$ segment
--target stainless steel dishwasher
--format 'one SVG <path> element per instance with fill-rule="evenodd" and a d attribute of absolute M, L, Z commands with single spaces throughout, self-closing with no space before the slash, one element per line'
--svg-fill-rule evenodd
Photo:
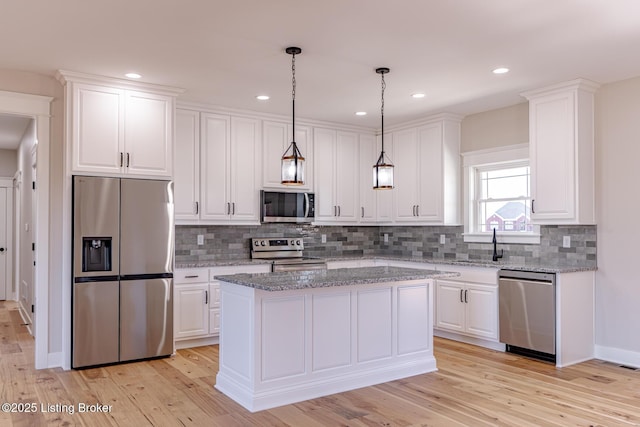
<path fill-rule="evenodd" d="M 555 363 L 556 348 L 555 343 L 556 322 L 555 297 L 555 274 L 512 270 L 499 270 L 499 313 L 500 341 L 506 344 L 506 351 Z"/>

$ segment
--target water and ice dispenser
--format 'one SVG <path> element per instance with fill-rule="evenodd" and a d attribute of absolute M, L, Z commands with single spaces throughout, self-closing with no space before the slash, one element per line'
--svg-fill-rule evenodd
<path fill-rule="evenodd" d="M 112 271 L 112 238 L 97 237 L 83 237 L 82 246 L 82 272 Z"/>

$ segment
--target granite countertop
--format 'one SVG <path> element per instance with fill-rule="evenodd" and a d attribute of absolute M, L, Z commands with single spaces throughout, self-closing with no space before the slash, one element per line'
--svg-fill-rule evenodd
<path fill-rule="evenodd" d="M 459 273 L 452 272 L 394 267 L 368 267 L 366 268 L 346 268 L 326 270 L 316 270 L 285 272 L 225 275 L 215 276 L 214 279 L 267 291 L 280 291 L 311 288 L 371 284 L 409 280 L 432 279 L 459 276 Z"/>
<path fill-rule="evenodd" d="M 587 271 L 593 271 L 598 270 L 596 266 L 577 264 L 570 264 L 543 262 L 537 260 L 533 260 L 523 263 L 507 262 L 500 260 L 495 262 L 487 260 L 470 260 L 448 259 L 423 258 L 398 256 L 378 255 L 362 255 L 364 256 L 340 257 L 326 257 L 327 262 L 334 261 L 381 260 L 410 262 L 445 265 L 490 268 L 549 273 L 563 273 Z"/>
<path fill-rule="evenodd" d="M 491 268 L 549 273 L 565 273 L 598 270 L 595 266 L 576 264 L 569 264 L 542 262 L 535 260 L 527 261 L 524 263 L 506 262 L 501 260 L 496 262 L 481 260 L 465 260 L 424 258 L 380 255 L 361 255 L 357 256 L 323 257 L 327 261 L 344 261 L 375 260 L 398 261 L 446 265 Z M 270 264 L 271 260 L 237 259 L 235 260 L 224 260 L 206 261 L 194 263 L 176 263 L 175 267 L 178 269 L 249 265 L 264 264 Z"/>

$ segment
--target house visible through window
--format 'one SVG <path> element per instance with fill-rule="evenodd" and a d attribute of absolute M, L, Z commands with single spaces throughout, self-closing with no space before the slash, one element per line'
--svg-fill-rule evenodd
<path fill-rule="evenodd" d="M 519 233 L 531 233 L 533 229 L 530 218 L 530 207 L 531 203 L 530 188 L 530 175 L 528 162 L 515 162 L 507 164 L 479 166 L 474 168 L 475 172 L 475 192 L 474 199 L 472 232 L 479 233 L 491 233 L 494 228 L 498 231 Z"/>

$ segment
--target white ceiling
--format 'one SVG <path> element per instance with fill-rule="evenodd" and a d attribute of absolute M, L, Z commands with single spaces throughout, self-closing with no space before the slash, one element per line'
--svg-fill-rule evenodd
<path fill-rule="evenodd" d="M 297 58 L 296 116 L 375 128 L 380 126 L 380 78 L 373 70 L 386 65 L 392 71 L 386 76 L 385 123 L 390 125 L 439 112 L 469 114 L 523 102 L 520 92 L 579 77 L 605 83 L 640 75 L 640 1 L 636 0 L 265 0 L 109 0 L 3 1 L 0 24 L 0 68 L 31 71 L 51 75 L 58 69 L 119 77 L 132 70 L 141 73 L 144 81 L 183 88 L 182 99 L 276 114 L 291 115 L 291 57 L 283 51 L 288 46 L 299 46 L 304 51 Z M 495 75 L 490 71 L 500 65 L 512 69 L 507 75 Z M 264 92 L 272 97 L 268 102 L 258 102 L 254 97 Z M 420 90 L 427 96 L 419 101 L 409 96 Z M 354 111 L 368 111 L 366 117 L 355 117 Z"/>

